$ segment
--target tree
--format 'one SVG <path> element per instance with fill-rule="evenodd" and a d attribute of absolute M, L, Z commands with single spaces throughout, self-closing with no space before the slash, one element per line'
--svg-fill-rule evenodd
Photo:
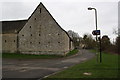
<path fill-rule="evenodd" d="M 86 49 L 91 49 L 95 48 L 95 44 L 96 44 L 94 39 L 93 38 L 91 34 L 87 33 L 83 35 L 83 41 L 82 41 L 85 46 Z"/>
<path fill-rule="evenodd" d="M 107 35 L 103 35 L 101 41 L 102 47 L 102 51 L 108 50 L 110 47 L 111 46 L 110 39 Z"/>
<path fill-rule="evenodd" d="M 113 28 L 113 34 L 118 35 L 118 30 L 115 28 Z"/>
<path fill-rule="evenodd" d="M 74 47 L 77 48 L 79 47 L 80 41 L 81 38 L 80 38 L 79 34 L 71 30 L 69 30 L 68 33 L 71 38 L 73 41 Z"/>
<path fill-rule="evenodd" d="M 115 46 L 116 44 L 116 51 L 119 55 L 120 53 L 120 37 L 119 35 L 116 39 Z"/>
<path fill-rule="evenodd" d="M 71 38 L 75 37 L 78 38 L 80 37 L 78 33 L 71 30 L 68 30 L 68 33 Z"/>
<path fill-rule="evenodd" d="M 115 52 L 119 54 L 120 54 L 120 27 L 117 28 L 119 29 L 115 29 L 114 27 L 113 32 L 116 36 L 117 35 L 115 43 Z"/>

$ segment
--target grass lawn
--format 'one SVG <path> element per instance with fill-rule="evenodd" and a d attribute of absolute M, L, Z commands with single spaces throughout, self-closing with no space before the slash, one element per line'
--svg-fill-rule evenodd
<path fill-rule="evenodd" d="M 55 74 L 43 79 L 44 80 L 50 80 L 48 79 L 53 80 L 55 80 L 60 79 L 58 80 L 64 79 L 66 80 L 68 77 L 68 79 L 72 78 L 87 78 L 85 79 L 92 78 L 118 78 L 118 67 L 119 69 L 118 64 L 118 55 L 105 53 L 102 53 L 102 63 L 97 63 L 96 58 L 90 60 L 76 65 L 69 68 L 63 71 L 56 74 Z M 80 80 L 82 79 L 78 79 Z"/>
<path fill-rule="evenodd" d="M 55 55 L 37 55 L 27 54 L 13 53 L 4 53 L 2 54 L 2 58 L 6 58 L 19 59 L 48 59 L 52 58 L 50 59 L 54 58 L 52 59 L 57 58 L 61 58 L 72 55 L 76 54 L 78 51 L 79 50 L 75 49 L 71 51 L 65 56 Z"/>

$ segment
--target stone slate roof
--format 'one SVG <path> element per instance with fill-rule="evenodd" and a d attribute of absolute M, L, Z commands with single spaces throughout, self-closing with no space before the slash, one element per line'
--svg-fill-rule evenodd
<path fill-rule="evenodd" d="M 10 33 L 8 34 L 13 33 L 18 33 L 24 26 L 28 20 L 17 20 L 15 21 L 1 21 L 2 23 L 2 32 L 3 34 Z"/>

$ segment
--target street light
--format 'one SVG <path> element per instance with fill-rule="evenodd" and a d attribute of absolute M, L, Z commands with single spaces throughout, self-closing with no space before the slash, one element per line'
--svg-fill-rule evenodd
<path fill-rule="evenodd" d="M 88 10 L 92 10 L 94 8 L 89 7 Z"/>
<path fill-rule="evenodd" d="M 96 31 L 97 29 L 97 10 L 94 8 L 89 7 L 88 10 L 95 10 L 95 17 L 96 27 Z M 96 42 L 97 40 L 97 34 L 96 36 Z"/>
<path fill-rule="evenodd" d="M 88 10 L 95 10 L 95 21 L 96 27 L 96 31 L 98 31 L 97 28 L 97 10 L 94 8 L 89 7 Z M 99 38 L 100 44 L 100 64 L 102 62 L 101 51 L 101 40 Z M 96 43 L 97 41 L 97 33 L 96 35 Z M 98 62 L 98 58 L 97 56 L 97 60 Z M 97 47 L 97 44 L 96 45 Z M 97 52 L 97 51 L 96 50 L 96 52 Z"/>

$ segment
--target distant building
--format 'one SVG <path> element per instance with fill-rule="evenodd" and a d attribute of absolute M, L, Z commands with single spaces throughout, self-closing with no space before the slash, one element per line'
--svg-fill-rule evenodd
<path fill-rule="evenodd" d="M 2 49 L 3 53 L 6 52 L 13 53 L 18 52 L 26 54 L 49 54 L 64 55 L 70 51 L 70 50 L 74 49 L 72 41 L 67 32 L 63 29 L 60 26 L 52 16 L 42 3 L 41 2 L 32 14 L 27 20 L 9 21 L 2 21 Z"/>

